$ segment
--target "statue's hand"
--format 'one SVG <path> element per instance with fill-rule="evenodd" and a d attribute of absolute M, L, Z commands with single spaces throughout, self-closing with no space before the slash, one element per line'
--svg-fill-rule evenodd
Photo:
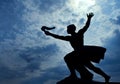
<path fill-rule="evenodd" d="M 90 18 L 94 16 L 95 15 L 91 12 L 92 13 L 87 14 L 87 17 Z"/>

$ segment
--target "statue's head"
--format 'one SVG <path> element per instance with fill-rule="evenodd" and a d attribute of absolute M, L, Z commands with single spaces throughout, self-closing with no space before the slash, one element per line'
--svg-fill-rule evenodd
<path fill-rule="evenodd" d="M 74 24 L 71 24 L 67 26 L 67 32 L 68 34 L 72 34 L 75 33 L 76 27 Z"/>

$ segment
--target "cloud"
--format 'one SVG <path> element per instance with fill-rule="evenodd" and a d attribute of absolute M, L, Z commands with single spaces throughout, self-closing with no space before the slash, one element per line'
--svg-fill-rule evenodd
<path fill-rule="evenodd" d="M 38 8 L 42 13 L 42 14 L 56 11 L 58 9 L 62 8 L 64 5 L 66 1 L 62 0 L 55 1 L 51 0 L 35 0 L 37 1 L 31 0 L 32 1 L 27 0 L 26 1 L 22 1 L 24 5 L 25 5 L 27 9 L 31 10 L 35 10 L 33 9 Z"/>
<path fill-rule="evenodd" d="M 120 8 L 119 1 L 120 0 L 114 0 L 116 1 L 112 0 L 114 1 L 114 9 L 119 9 Z"/>
<path fill-rule="evenodd" d="M 110 19 L 112 23 L 117 24 L 115 25 L 120 25 L 120 16 L 117 16 L 116 19 Z"/>

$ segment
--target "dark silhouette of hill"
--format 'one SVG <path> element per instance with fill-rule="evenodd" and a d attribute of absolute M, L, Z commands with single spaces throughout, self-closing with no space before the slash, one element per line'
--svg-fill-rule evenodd
<path fill-rule="evenodd" d="M 120 82 L 110 82 L 108 83 L 96 81 L 89 81 L 85 80 L 87 81 L 84 80 L 84 81 L 78 78 L 74 79 L 72 79 L 66 78 L 62 80 L 57 82 L 56 84 L 120 84 Z"/>

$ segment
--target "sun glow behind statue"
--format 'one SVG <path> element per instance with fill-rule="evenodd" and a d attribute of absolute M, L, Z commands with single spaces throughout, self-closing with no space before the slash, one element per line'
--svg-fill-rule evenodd
<path fill-rule="evenodd" d="M 74 12 L 78 12 L 79 14 L 80 10 L 84 10 L 86 12 L 85 10 L 88 10 L 88 8 L 94 5 L 95 5 L 96 1 L 95 3 L 95 0 L 69 0 L 68 3 L 69 7 L 72 9 L 73 9 Z"/>

